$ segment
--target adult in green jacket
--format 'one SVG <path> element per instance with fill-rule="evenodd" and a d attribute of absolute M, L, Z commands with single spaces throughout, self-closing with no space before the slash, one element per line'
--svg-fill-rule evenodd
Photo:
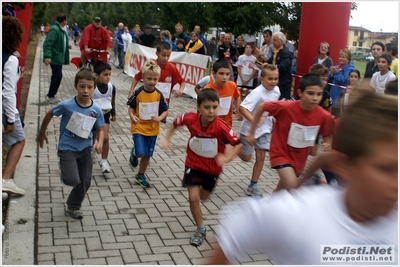
<path fill-rule="evenodd" d="M 49 103 L 54 104 L 60 101 L 54 96 L 56 95 L 62 79 L 62 65 L 68 65 L 70 60 L 69 55 L 69 49 L 73 48 L 69 43 L 67 32 L 63 28 L 67 23 L 67 18 L 65 14 L 60 14 L 56 19 L 56 21 L 50 29 L 43 44 L 43 61 L 47 67 L 50 64 L 52 70 L 52 74 L 48 93 L 46 98 Z"/>

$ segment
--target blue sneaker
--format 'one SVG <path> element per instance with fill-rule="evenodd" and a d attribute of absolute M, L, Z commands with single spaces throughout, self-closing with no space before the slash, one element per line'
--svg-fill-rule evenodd
<path fill-rule="evenodd" d="M 136 175 L 135 180 L 135 182 L 141 186 L 141 187 L 145 188 L 150 187 L 150 183 L 147 180 L 144 174 L 140 175 Z"/>
<path fill-rule="evenodd" d="M 129 162 L 132 167 L 137 167 L 138 165 L 138 159 L 134 154 L 134 148 L 133 146 L 131 150 Z"/>

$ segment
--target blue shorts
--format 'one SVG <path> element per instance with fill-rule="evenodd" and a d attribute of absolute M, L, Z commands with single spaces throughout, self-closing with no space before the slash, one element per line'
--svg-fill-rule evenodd
<path fill-rule="evenodd" d="M 143 156 L 152 157 L 153 155 L 154 149 L 156 142 L 157 136 L 146 136 L 139 134 L 132 134 L 132 138 L 134 143 L 134 150 L 133 152 L 135 156 L 139 157 Z"/>

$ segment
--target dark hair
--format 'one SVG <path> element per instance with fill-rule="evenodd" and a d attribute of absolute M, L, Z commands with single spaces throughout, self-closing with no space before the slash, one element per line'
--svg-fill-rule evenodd
<path fill-rule="evenodd" d="M 66 20 L 67 18 L 68 17 L 64 14 L 59 14 L 56 19 L 58 23 L 59 22 L 60 23 Z"/>
<path fill-rule="evenodd" d="M 2 21 L 2 49 L 3 53 L 5 51 L 13 53 L 18 49 L 22 41 L 22 35 L 24 31 L 24 28 L 22 22 L 18 19 L 14 17 L 10 16 L 3 16 Z"/>
<path fill-rule="evenodd" d="M 308 73 L 303 76 L 300 81 L 299 86 L 300 91 L 303 92 L 310 86 L 318 86 L 322 88 L 324 87 L 323 84 L 321 77 L 313 73 Z"/>
<path fill-rule="evenodd" d="M 386 50 L 387 52 L 392 51 L 392 56 L 396 56 L 398 53 L 398 48 L 395 44 L 391 43 L 387 43 L 386 46 Z"/>
<path fill-rule="evenodd" d="M 387 60 L 385 61 L 387 61 L 389 65 L 392 63 L 392 59 L 391 55 L 384 53 L 380 56 L 379 57 L 379 58 L 383 58 Z M 388 67 L 390 68 L 390 66 Z"/>
<path fill-rule="evenodd" d="M 320 64 L 316 63 L 318 64 L 313 64 L 309 69 L 309 73 L 315 74 L 319 76 L 319 77 L 323 76 L 327 76 L 329 73 L 329 72 L 328 68 L 321 64 Z"/>
<path fill-rule="evenodd" d="M 267 29 L 263 31 L 263 34 L 267 34 L 268 33 L 271 37 L 272 35 L 272 31 L 268 29 Z"/>
<path fill-rule="evenodd" d="M 371 46 L 371 50 L 374 45 L 378 45 L 382 47 L 382 51 L 385 51 L 385 46 L 382 42 L 376 41 L 378 42 L 374 42 Z"/>
<path fill-rule="evenodd" d="M 354 69 L 350 71 L 348 76 L 350 76 L 350 74 L 354 72 L 355 73 L 357 74 L 360 79 L 361 77 L 360 71 L 356 70 L 358 69 Z"/>
<path fill-rule="evenodd" d="M 218 59 L 218 60 L 214 62 L 212 69 L 216 74 L 217 72 L 220 68 L 225 68 L 230 69 L 230 62 L 228 60 L 222 59 Z"/>
<path fill-rule="evenodd" d="M 219 103 L 219 97 L 218 92 L 213 89 L 209 88 L 205 88 L 201 90 L 200 91 L 197 96 L 197 102 L 198 106 L 200 106 L 202 102 L 207 101 L 205 100 L 214 101 L 218 101 Z"/>
<path fill-rule="evenodd" d="M 172 48 L 170 44 L 168 42 L 162 41 L 161 43 L 160 41 L 157 45 L 156 50 L 157 52 L 161 52 L 163 50 L 172 50 Z"/>
<path fill-rule="evenodd" d="M 362 156 L 373 153 L 374 144 L 378 142 L 397 142 L 398 134 L 398 100 L 396 96 L 381 94 L 376 94 L 368 90 L 358 89 L 360 96 L 357 96 L 353 103 L 349 104 L 346 108 L 346 113 L 342 118 L 337 131 L 336 140 L 336 150 L 348 156 L 349 160 L 354 160 Z M 349 101 L 353 93 L 357 93 L 357 90 L 353 90 L 349 96 Z"/>
<path fill-rule="evenodd" d="M 288 31 L 284 29 L 282 29 L 279 31 L 285 34 L 288 34 Z"/>
<path fill-rule="evenodd" d="M 112 70 L 111 66 L 108 63 L 101 60 L 97 61 L 94 65 L 94 73 L 98 74 L 98 75 L 102 73 L 105 70 Z"/>
<path fill-rule="evenodd" d="M 96 77 L 93 71 L 87 68 L 83 67 L 81 68 L 80 68 L 75 76 L 74 83 L 76 85 L 78 84 L 79 80 L 84 79 L 88 80 L 92 80 L 94 82 L 94 86 L 96 85 L 96 81 L 97 81 Z"/>
<path fill-rule="evenodd" d="M 398 93 L 398 79 L 390 81 L 386 84 L 385 93 L 391 95 L 396 95 L 397 97 Z"/>
<path fill-rule="evenodd" d="M 185 41 L 182 39 L 177 39 L 176 42 L 177 46 L 179 43 L 184 45 L 185 47 Z"/>

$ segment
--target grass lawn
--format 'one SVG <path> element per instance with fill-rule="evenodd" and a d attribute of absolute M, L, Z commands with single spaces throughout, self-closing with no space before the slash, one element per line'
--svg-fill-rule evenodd
<path fill-rule="evenodd" d="M 364 75 L 366 67 L 367 62 L 365 61 L 353 61 L 353 63 L 355 67 L 355 69 L 359 70 L 362 78 L 363 76 L 364 78 Z"/>

